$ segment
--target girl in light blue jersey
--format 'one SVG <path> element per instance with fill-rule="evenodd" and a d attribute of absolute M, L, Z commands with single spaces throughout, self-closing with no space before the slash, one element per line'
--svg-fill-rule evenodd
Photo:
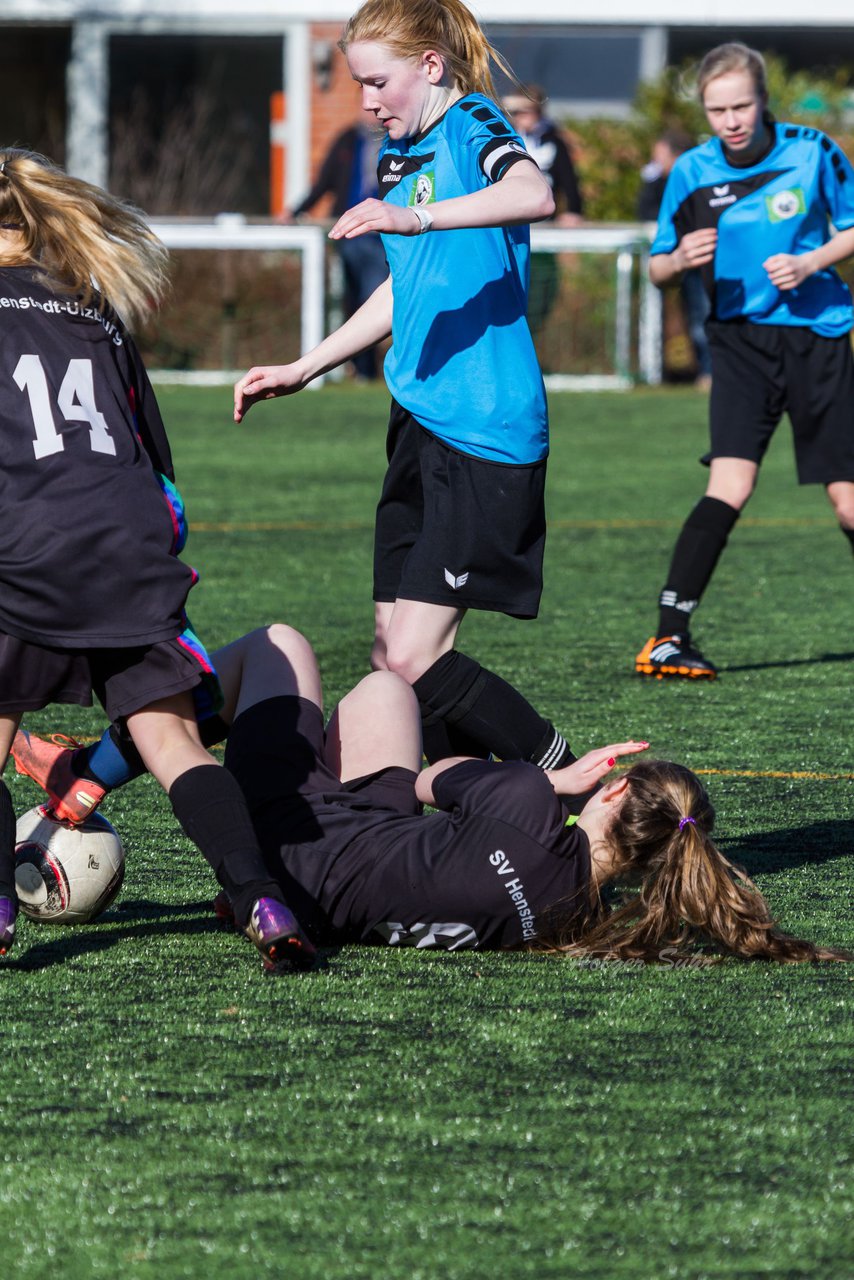
<path fill-rule="evenodd" d="M 768 111 L 764 64 L 759 53 L 735 42 L 714 48 L 701 63 L 697 85 L 713 138 L 678 158 L 666 187 L 650 264 L 651 281 L 663 287 L 693 268 L 701 270 L 713 308 L 707 325 L 712 361 L 710 476 L 705 494 L 687 519 L 675 548 L 666 584 L 660 594 L 658 630 L 636 658 L 636 671 L 650 677 L 714 678 L 717 670 L 690 641 L 690 621 L 738 517 L 753 491 L 762 457 L 785 410 L 792 421 L 799 482 L 823 484 L 844 534 L 854 549 L 854 364 L 849 336 L 854 320 L 850 291 L 832 268 L 854 252 L 854 169 L 836 144 L 816 129 L 776 122 Z"/>
<path fill-rule="evenodd" d="M 489 64 L 500 59 L 461 0 L 368 0 L 348 22 L 341 43 L 353 77 L 362 87 L 362 105 L 385 134 L 379 165 L 380 198 L 363 201 L 340 217 L 330 234 L 334 241 L 379 232 L 383 237 L 391 276 L 349 321 L 294 364 L 252 369 L 235 386 L 235 420 L 239 422 L 254 402 L 299 391 L 313 379 L 391 334 L 384 372 L 393 397 L 388 443 L 389 466 L 377 515 L 374 570 L 375 631 L 371 665 L 399 673 L 414 686 L 422 709 L 427 754 L 430 760 L 461 752 L 529 760 L 547 769 L 573 758 L 561 734 L 510 685 L 455 648 L 458 628 L 470 607 L 533 619 L 539 607 L 545 527 L 543 492 L 549 438 L 545 394 L 526 318 L 530 222 L 549 217 L 555 208 L 550 188 L 495 102 Z"/>

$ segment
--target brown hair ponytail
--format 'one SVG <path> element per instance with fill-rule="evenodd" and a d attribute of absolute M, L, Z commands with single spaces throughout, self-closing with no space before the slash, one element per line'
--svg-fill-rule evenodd
<path fill-rule="evenodd" d="M 95 293 L 100 294 L 125 322 L 132 326 L 143 321 L 162 299 L 166 286 L 166 249 L 149 228 L 141 212 L 93 185 L 71 176 L 44 157 L 23 149 L 0 149 L 0 222 L 18 227 L 22 238 L 22 258 L 38 267 L 49 284 L 91 303 Z"/>
<path fill-rule="evenodd" d="M 709 947 L 715 954 L 786 962 L 853 959 L 849 954 L 789 936 L 777 928 L 762 894 L 744 871 L 730 863 L 711 839 L 715 813 L 701 781 L 686 767 L 665 761 L 643 761 L 626 772 L 626 794 L 606 836 L 614 856 L 614 881 L 638 885 L 615 909 L 572 938 L 558 939 L 548 948 L 576 956 L 593 955 L 618 960 L 669 961 L 698 955 L 697 947 Z"/>

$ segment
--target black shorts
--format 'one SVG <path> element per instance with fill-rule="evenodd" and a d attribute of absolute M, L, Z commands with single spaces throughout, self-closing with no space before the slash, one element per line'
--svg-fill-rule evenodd
<path fill-rule="evenodd" d="M 760 463 L 783 413 L 787 410 L 792 424 L 798 479 L 801 484 L 854 480 L 854 361 L 849 334 L 838 338 L 821 337 L 809 328 L 709 321 L 707 327 L 712 364 L 712 388 L 710 406 L 711 450 L 704 460 L 721 457 L 734 457 Z"/>
<path fill-rule="evenodd" d="M 176 639 L 142 647 L 84 650 L 62 649 L 38 645 L 0 632 L 0 715 L 37 710 L 57 703 L 92 706 L 94 692 L 111 721 L 118 720 L 160 699 L 197 688 L 208 675 L 195 654 Z"/>
<path fill-rule="evenodd" d="M 302 697 L 282 695 L 255 704 L 237 717 L 229 732 L 224 763 L 238 780 L 254 819 L 268 824 L 271 812 L 285 819 L 290 812 L 305 812 L 304 800 L 316 801 L 318 806 L 339 803 L 357 809 L 385 808 L 407 817 L 421 812 L 414 790 L 415 772 L 401 767 L 391 767 L 343 783 L 324 761 L 325 732 L 322 712 L 316 704 Z"/>
<path fill-rule="evenodd" d="M 374 556 L 374 599 L 379 602 L 407 599 L 459 608 L 502 612 L 518 618 L 535 618 L 538 612 L 542 589 L 542 570 L 546 528 L 544 494 L 547 460 L 520 466 L 485 461 L 450 448 L 417 423 L 407 411 L 393 401 L 387 441 L 388 467 L 377 511 Z"/>
<path fill-rule="evenodd" d="M 335 897 L 333 886 L 347 861 L 347 849 L 379 824 L 402 817 L 418 817 L 422 808 L 415 795 L 416 772 L 400 767 L 392 767 L 343 783 L 323 760 L 325 734 L 322 713 L 314 703 L 296 696 L 279 696 L 256 704 L 240 714 L 231 727 L 226 744 L 225 765 L 236 778 L 246 799 L 269 870 L 282 885 L 288 903 L 314 939 L 328 936 L 328 923 L 321 903 Z"/>

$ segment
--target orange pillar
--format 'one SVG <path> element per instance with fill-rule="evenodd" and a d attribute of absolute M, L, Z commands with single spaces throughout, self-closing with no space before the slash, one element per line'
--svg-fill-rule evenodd
<path fill-rule="evenodd" d="M 270 215 L 279 218 L 284 212 L 286 205 L 285 197 L 286 165 L 286 94 L 279 90 L 271 95 L 270 103 Z"/>

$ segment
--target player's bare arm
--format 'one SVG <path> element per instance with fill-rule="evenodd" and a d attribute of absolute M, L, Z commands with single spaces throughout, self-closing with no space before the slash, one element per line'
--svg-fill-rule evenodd
<path fill-rule="evenodd" d="M 695 269 L 711 263 L 714 257 L 718 234 L 716 228 L 703 228 L 686 234 L 675 249 L 670 254 L 656 254 L 650 260 L 649 273 L 652 283 L 660 287 L 677 281 L 685 271 Z"/>
<path fill-rule="evenodd" d="M 315 378 L 344 363 L 362 350 L 388 337 L 391 333 L 392 293 L 390 280 L 385 280 L 346 323 L 298 360 L 286 365 L 253 367 L 234 386 L 234 422 L 241 422 L 252 405 L 259 401 L 297 393 Z"/>
<path fill-rule="evenodd" d="M 772 283 L 780 290 L 787 291 L 797 288 L 808 277 L 854 255 L 854 227 L 835 234 L 826 244 L 803 254 L 776 254 L 766 259 L 763 265 Z"/>
<path fill-rule="evenodd" d="M 554 212 L 554 200 L 550 187 L 534 163 L 525 162 L 513 165 L 499 181 L 477 192 L 430 204 L 428 210 L 433 220 L 433 230 L 448 230 L 480 227 L 525 224 L 549 218 Z M 351 238 L 371 232 L 412 236 L 421 234 L 421 222 L 412 208 L 370 198 L 349 210 L 341 217 L 329 233 L 331 239 Z"/>

